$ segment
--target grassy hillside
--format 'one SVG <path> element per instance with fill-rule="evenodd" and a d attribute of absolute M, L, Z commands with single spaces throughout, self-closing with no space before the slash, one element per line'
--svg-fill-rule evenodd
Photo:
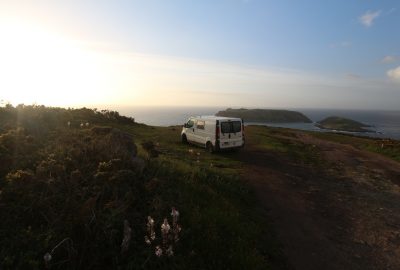
<path fill-rule="evenodd" d="M 292 269 L 322 269 L 327 263 L 336 269 L 384 269 L 384 265 L 400 266 L 396 243 L 390 236 L 396 233 L 396 227 L 389 225 L 400 222 L 398 192 L 398 176 L 400 172 L 400 141 L 257 126 L 247 126 L 245 132 L 247 146 L 239 152 L 210 154 L 202 149 L 180 143 L 180 127 L 153 127 L 135 123 L 131 118 L 120 116 L 117 112 L 82 109 L 75 110 L 22 105 L 15 108 L 10 106 L 0 108 L 0 211 L 2 219 L 0 226 L 0 269 L 7 269 Z M 168 219 L 170 230 L 162 239 L 161 226 L 164 218 Z M 173 206 L 179 211 L 179 220 L 174 223 L 171 214 Z M 155 231 L 155 239 L 148 245 L 144 238 L 152 239 L 151 229 Z M 147 227 L 148 215 L 154 219 L 154 226 Z M 160 246 L 163 253 L 159 258 L 156 254 L 156 246 Z M 389 256 L 384 252 L 388 248 L 395 251 Z"/>
<path fill-rule="evenodd" d="M 335 116 L 325 118 L 317 123 L 317 126 L 324 129 L 343 131 L 354 132 L 367 132 L 370 130 L 366 129 L 368 125 L 349 119 Z"/>
<path fill-rule="evenodd" d="M 116 112 L 85 109 L 74 110 L 39 106 L 19 106 L 15 108 L 9 105 L 0 109 L 0 211 L 2 219 L 0 226 L 0 269 L 97 269 L 101 268 L 114 269 L 284 269 L 286 265 L 272 229 L 259 208 L 252 192 L 237 176 L 242 164 L 228 155 L 210 155 L 201 149 L 180 144 L 179 130 L 172 128 L 151 127 L 134 123 L 133 119 L 121 116 Z M 145 236 L 152 237 L 146 226 L 149 215 L 154 219 L 155 240 L 149 245 L 145 242 Z M 180 232 L 174 227 L 171 215 L 172 206 L 179 211 Z M 171 229 L 162 240 L 160 228 L 164 218 L 168 218 Z M 161 246 L 164 255 L 157 257 L 155 253 L 156 246 Z M 177 242 L 170 237 L 180 237 Z"/>
<path fill-rule="evenodd" d="M 245 108 L 237 109 L 233 109 L 229 108 L 224 111 L 220 111 L 216 114 L 217 116 L 232 117 L 238 117 L 243 119 L 247 122 L 258 122 L 281 123 L 293 123 L 298 122 L 307 123 L 311 123 L 312 121 L 300 112 L 284 110 L 260 109 L 243 109 Z"/>

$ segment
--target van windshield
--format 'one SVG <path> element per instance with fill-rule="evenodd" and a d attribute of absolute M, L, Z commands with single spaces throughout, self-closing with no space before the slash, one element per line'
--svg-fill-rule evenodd
<path fill-rule="evenodd" d="M 221 125 L 221 132 L 224 133 L 237 133 L 241 131 L 241 122 L 239 121 L 231 121 L 229 122 L 222 122 Z"/>
<path fill-rule="evenodd" d="M 194 124 L 194 122 L 191 118 L 186 124 L 185 127 L 188 128 L 192 128 Z"/>

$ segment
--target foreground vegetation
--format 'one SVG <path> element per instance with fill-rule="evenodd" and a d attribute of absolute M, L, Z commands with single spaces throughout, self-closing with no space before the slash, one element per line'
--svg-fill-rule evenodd
<path fill-rule="evenodd" d="M 193 149 L 179 143 L 178 129 L 151 127 L 135 123 L 133 119 L 121 116 L 117 112 L 92 110 L 84 108 L 79 110 L 20 105 L 16 107 L 8 106 L 0 108 L 0 211 L 2 219 L 0 227 L 0 269 L 100 269 L 281 269 L 287 267 L 267 219 L 259 213 L 252 191 L 238 179 L 241 164 L 227 154 L 212 156 L 197 148 Z M 163 219 L 167 217 L 172 229 L 171 207 L 179 210 L 179 241 L 171 240 L 171 232 L 162 242 L 160 229 Z M 155 239 L 149 246 L 146 242 L 148 215 L 154 219 Z M 164 252 L 159 258 L 155 252 L 157 244 Z M 165 252 L 171 246 L 174 255 Z"/>
<path fill-rule="evenodd" d="M 347 201 L 356 205 L 364 225 L 375 220 L 366 214 L 372 209 L 395 208 L 397 202 L 385 193 L 395 180 L 395 167 L 381 171 L 374 168 L 390 163 L 384 159 L 377 161 L 382 155 L 400 162 L 400 141 L 385 139 L 374 139 L 341 134 L 310 132 L 259 126 L 246 127 L 245 133 L 247 145 L 242 153 L 220 153 L 212 156 L 202 149 L 182 144 L 179 137 L 180 127 L 152 127 L 136 123 L 132 118 L 121 116 L 116 112 L 85 109 L 66 109 L 37 106 L 13 106 L 0 107 L 0 211 L 2 219 L 0 227 L 0 269 L 7 269 L 284 269 L 288 267 L 270 220 L 256 196 L 269 206 L 281 200 L 272 211 L 287 217 L 291 213 L 288 209 L 302 204 L 289 204 L 304 192 L 306 201 L 316 194 L 315 202 L 322 214 L 328 208 L 346 218 L 355 211 L 345 212 L 347 205 L 341 205 L 343 194 L 348 193 Z M 319 212 L 314 213 L 311 208 L 297 219 L 293 217 L 288 221 L 302 224 L 301 217 L 311 215 L 311 220 L 320 220 Z M 337 218 L 327 221 L 324 215 L 322 223 L 336 228 Z M 161 227 L 165 217 L 168 221 L 170 230 L 161 234 Z M 353 243 L 338 231 L 334 231 L 346 245 Z M 279 238 L 295 235 L 296 225 L 292 232 L 283 231 Z M 243 179 L 259 187 L 256 194 Z M 324 247 L 317 236 L 311 246 Z M 370 229 L 357 238 L 369 240 Z M 358 204 L 358 198 L 355 192 L 361 192 L 363 207 Z M 297 233 L 301 240 L 296 246 L 308 241 L 300 237 L 305 227 Z M 377 231 L 386 227 L 367 225 Z M 378 153 L 379 156 L 368 156 L 363 152 Z M 356 183 L 351 185 L 343 185 L 343 177 L 347 177 L 346 183 Z M 312 252 L 305 245 L 304 256 Z M 178 210 L 179 218 L 170 216 Z M 155 222 L 149 225 L 148 215 Z M 371 199 L 365 198 L 365 194 L 372 194 Z M 397 222 L 395 216 L 388 222 Z M 287 182 L 291 185 L 278 186 Z"/>

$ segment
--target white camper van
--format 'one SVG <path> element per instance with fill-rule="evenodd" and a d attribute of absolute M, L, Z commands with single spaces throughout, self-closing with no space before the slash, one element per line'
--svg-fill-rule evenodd
<path fill-rule="evenodd" d="M 206 148 L 210 152 L 218 151 L 222 149 L 237 148 L 243 147 L 245 142 L 244 133 L 244 124 L 242 119 L 238 118 L 211 116 L 199 116 L 195 117 L 190 117 L 183 127 L 181 134 L 182 142 L 186 143 L 188 142 L 199 145 Z"/>

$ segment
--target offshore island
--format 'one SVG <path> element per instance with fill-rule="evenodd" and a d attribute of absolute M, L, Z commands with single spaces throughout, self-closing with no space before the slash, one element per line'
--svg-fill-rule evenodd
<path fill-rule="evenodd" d="M 232 117 L 237 117 L 242 119 L 247 122 L 257 122 L 280 123 L 313 123 L 308 117 L 301 113 L 296 111 L 285 110 L 267 109 L 244 109 L 246 108 L 235 109 L 229 108 L 225 110 L 217 112 L 215 116 Z"/>
<path fill-rule="evenodd" d="M 330 116 L 316 123 L 316 126 L 322 129 L 331 130 L 341 131 L 352 132 L 373 132 L 370 130 L 365 128 L 370 128 L 371 126 L 365 124 L 351 119 L 334 116 Z"/>

